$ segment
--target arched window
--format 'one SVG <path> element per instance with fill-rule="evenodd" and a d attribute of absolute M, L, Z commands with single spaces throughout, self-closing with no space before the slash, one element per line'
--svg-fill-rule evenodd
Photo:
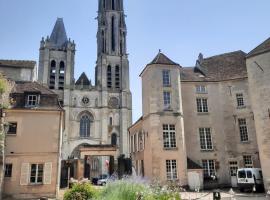
<path fill-rule="evenodd" d="M 115 10 L 115 0 L 112 0 L 111 5 L 112 3 L 112 10 Z"/>
<path fill-rule="evenodd" d="M 107 69 L 107 86 L 108 88 L 112 88 L 112 72 L 110 64 Z"/>
<path fill-rule="evenodd" d="M 115 27 L 115 20 L 114 15 L 111 20 L 111 48 L 114 53 L 115 49 L 115 29 L 114 31 Z"/>
<path fill-rule="evenodd" d="M 103 7 L 105 10 L 106 6 L 106 0 L 103 0 Z"/>
<path fill-rule="evenodd" d="M 55 80 L 56 76 L 55 78 L 56 74 L 56 64 L 55 60 L 53 60 L 51 61 L 50 72 L 50 79 L 49 88 L 51 89 L 55 89 Z"/>
<path fill-rule="evenodd" d="M 111 144 L 112 146 L 116 146 L 117 144 L 117 136 L 114 132 L 111 136 Z"/>
<path fill-rule="evenodd" d="M 116 66 L 115 69 L 115 87 L 116 89 L 120 89 L 120 70 L 119 66 Z"/>
<path fill-rule="evenodd" d="M 110 126 L 114 125 L 113 124 L 113 118 L 111 117 L 110 116 L 109 121 Z"/>
<path fill-rule="evenodd" d="M 64 88 L 65 74 L 65 64 L 62 60 L 60 63 L 59 72 L 59 79 L 58 88 L 59 90 L 63 90 Z"/>
<path fill-rule="evenodd" d="M 104 30 L 102 30 L 102 53 L 105 53 L 106 46 L 105 35 Z"/>
<path fill-rule="evenodd" d="M 80 136 L 81 138 L 85 138 L 90 137 L 90 117 L 86 114 L 85 114 L 81 116 L 80 123 Z"/>

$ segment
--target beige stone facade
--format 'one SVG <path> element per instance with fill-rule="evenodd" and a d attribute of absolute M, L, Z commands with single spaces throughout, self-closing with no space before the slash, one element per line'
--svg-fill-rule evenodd
<path fill-rule="evenodd" d="M 177 179 L 182 183 L 187 184 L 187 179 L 192 182 L 190 175 L 193 170 L 197 172 L 198 184 L 202 184 L 202 176 L 199 172 L 203 169 L 204 185 L 207 188 L 219 186 L 237 186 L 236 175 L 237 168 L 252 167 L 261 168 L 260 160 L 264 159 L 259 151 L 256 132 L 257 127 L 256 114 L 252 105 L 251 98 L 254 93 L 250 91 L 250 83 L 246 67 L 246 54 L 240 51 L 205 58 L 200 54 L 195 67 L 186 68 L 176 64 L 160 52 L 155 59 L 145 68 L 141 75 L 142 79 L 142 95 L 143 115 L 140 120 L 130 127 L 129 132 L 130 151 L 136 172 L 150 179 L 169 180 L 166 176 L 168 172 L 165 161 L 175 159 L 180 166 L 177 166 Z M 163 149 L 168 141 L 173 142 L 171 136 L 167 137 L 167 130 L 163 128 L 164 124 L 170 124 L 175 126 L 176 149 Z M 170 101 L 166 103 L 165 91 L 170 93 Z M 164 76 L 163 71 L 168 71 L 169 77 Z M 144 147 L 139 146 L 143 137 Z M 263 95 L 255 95 L 258 100 Z M 167 86 L 165 81 L 170 82 Z"/>
<path fill-rule="evenodd" d="M 4 194 L 7 199 L 12 198 L 20 199 L 25 198 L 56 197 L 58 193 L 60 181 L 60 153 L 62 140 L 63 122 L 63 110 L 58 106 L 57 99 L 57 95 L 40 85 L 28 82 L 24 83 L 16 84 L 11 95 L 14 99 L 15 103 L 11 109 L 6 110 L 6 116 L 5 120 L 9 125 L 9 129 L 6 136 L 5 163 Z M 38 97 L 36 103 L 28 99 L 32 94 Z M 21 98 L 26 100 L 21 102 Z"/>
<path fill-rule="evenodd" d="M 251 99 L 252 109 L 254 113 L 255 125 L 258 143 L 260 159 L 264 178 L 265 189 L 269 191 L 270 189 L 270 173 L 269 169 L 270 163 L 270 122 L 269 124 L 270 116 L 270 95 L 269 97 L 270 87 L 269 80 L 270 74 L 270 70 L 269 66 L 270 62 L 270 38 L 265 41 L 249 53 L 247 57 L 247 69 L 249 77 L 248 79 L 250 95 Z"/>

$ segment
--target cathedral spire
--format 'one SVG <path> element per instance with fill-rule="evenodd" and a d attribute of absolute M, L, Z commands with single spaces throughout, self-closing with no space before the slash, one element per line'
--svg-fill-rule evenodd
<path fill-rule="evenodd" d="M 98 31 L 97 35 L 98 47 L 98 56 L 102 55 L 102 54 L 118 56 L 126 55 L 126 28 L 124 11 L 123 6 L 123 0 L 99 0 L 98 23 Z"/>
<path fill-rule="evenodd" d="M 68 39 L 66 33 L 65 27 L 64 25 L 63 18 L 57 18 L 57 20 L 54 27 L 50 37 L 49 39 L 52 45 L 54 45 L 56 47 L 60 48 L 66 45 L 68 41 Z"/>

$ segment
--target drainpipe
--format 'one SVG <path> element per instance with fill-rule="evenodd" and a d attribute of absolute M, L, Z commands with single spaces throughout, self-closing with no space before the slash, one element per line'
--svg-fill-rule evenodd
<path fill-rule="evenodd" d="M 59 198 L 60 183 L 61 179 L 61 169 L 62 153 L 62 145 L 63 129 L 63 124 L 64 124 L 63 122 L 65 114 L 64 109 L 63 111 L 62 107 L 59 115 L 60 120 L 59 121 L 59 133 L 58 148 L 59 146 L 58 151 L 58 156 L 57 171 L 57 175 L 56 192 L 56 198 Z"/>

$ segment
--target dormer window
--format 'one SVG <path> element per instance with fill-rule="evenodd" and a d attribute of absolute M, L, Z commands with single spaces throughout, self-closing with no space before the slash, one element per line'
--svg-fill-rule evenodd
<path fill-rule="evenodd" d="M 32 95 L 27 95 L 27 99 L 26 106 L 29 107 L 36 107 L 38 104 L 38 95 L 30 94 Z"/>
<path fill-rule="evenodd" d="M 196 93 L 207 93 L 207 89 L 206 86 L 202 85 L 197 85 L 196 88 Z"/>

